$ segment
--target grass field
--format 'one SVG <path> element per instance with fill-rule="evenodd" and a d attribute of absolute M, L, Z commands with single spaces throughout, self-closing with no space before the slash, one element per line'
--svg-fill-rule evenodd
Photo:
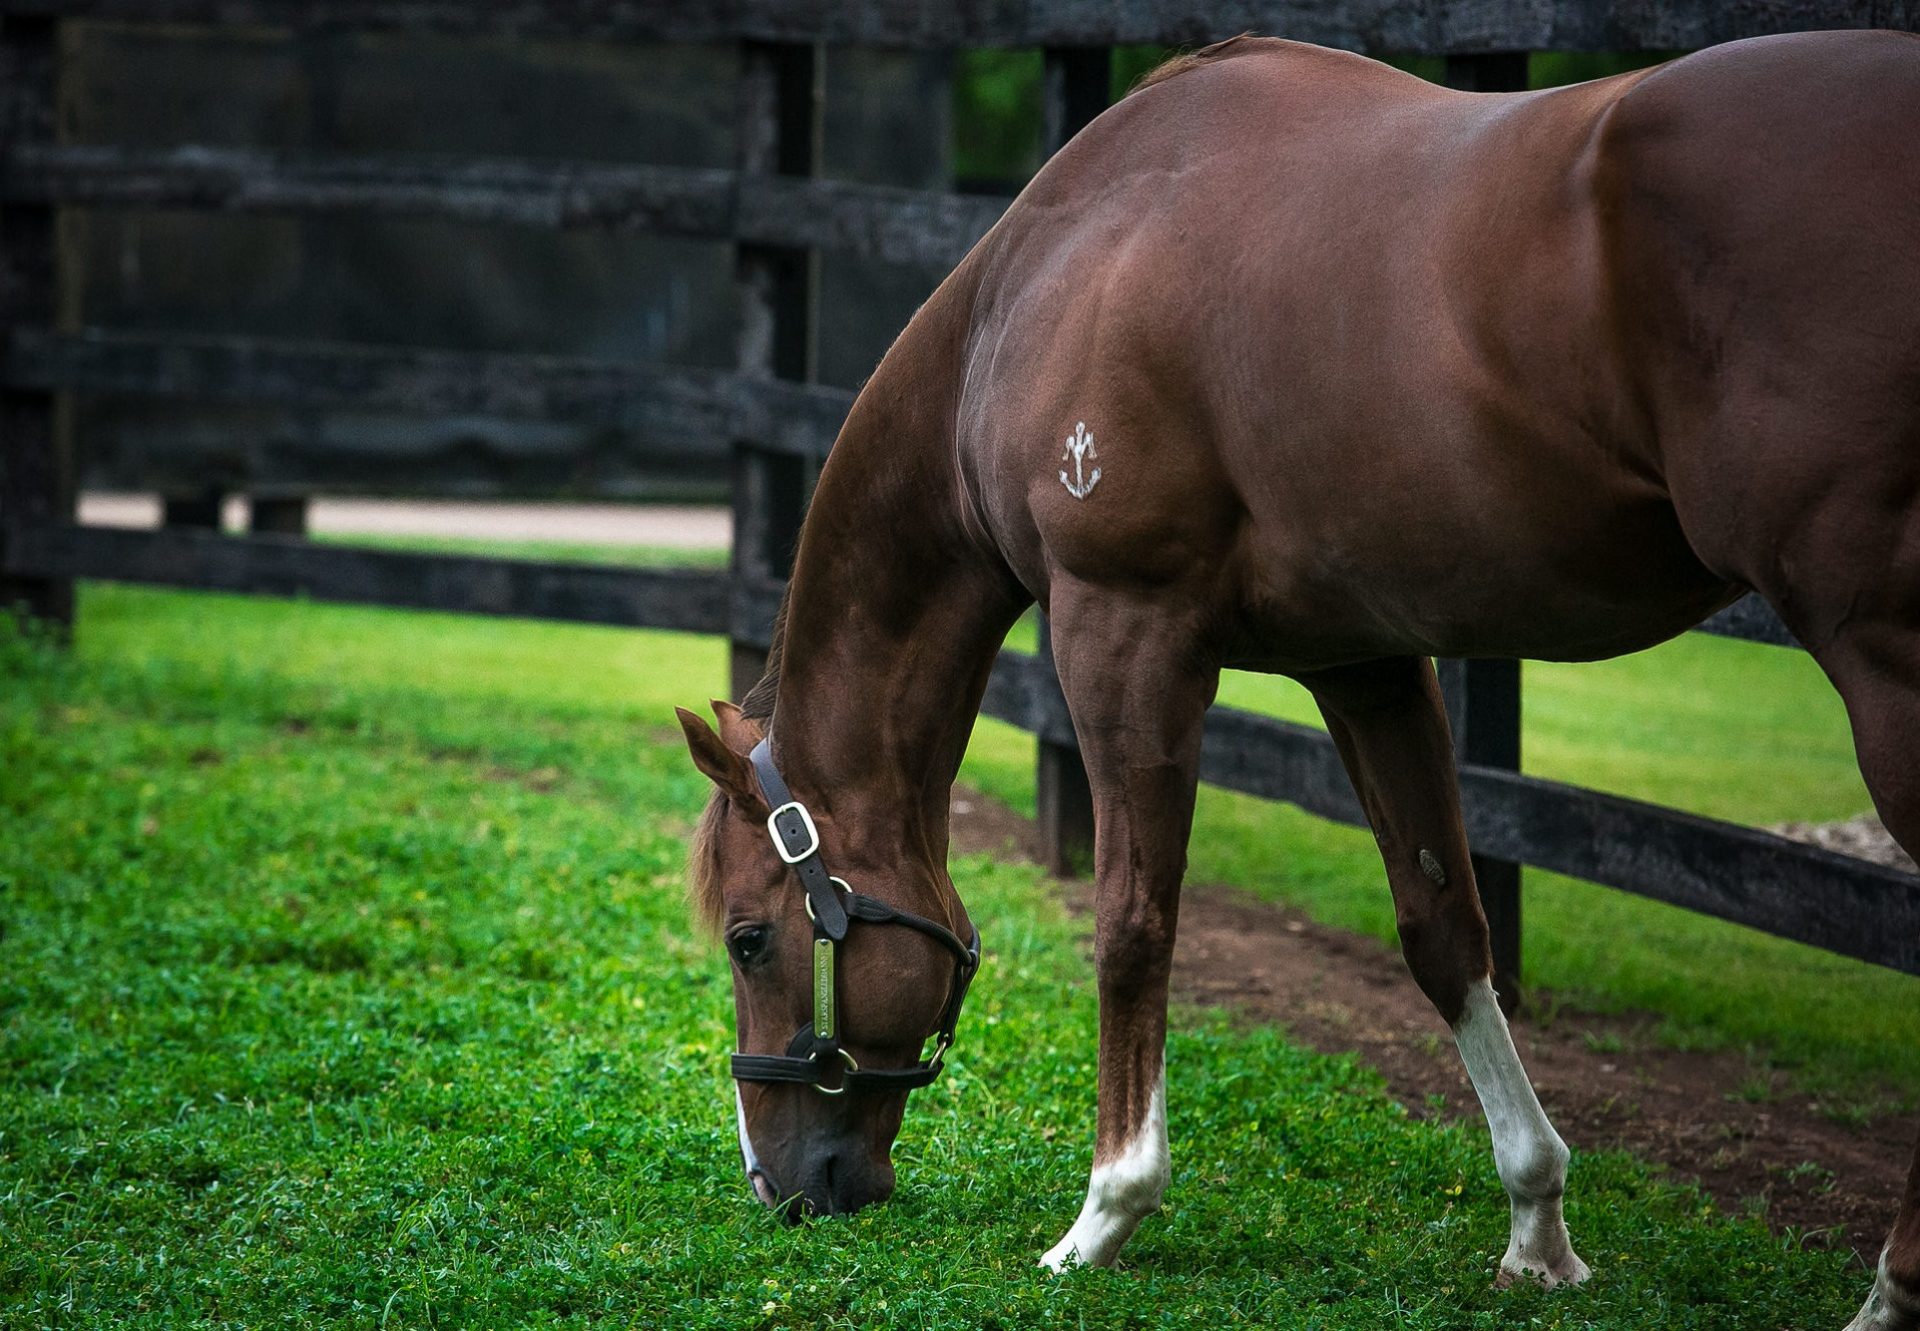
<path fill-rule="evenodd" d="M 1076 1210 L 1091 1144 L 1093 1010 L 1079 935 L 1032 871 L 977 858 L 957 868 L 989 948 L 952 1074 L 917 1097 L 899 1148 L 903 1189 L 889 1207 L 799 1231 L 783 1230 L 747 1198 L 731 1134 L 725 961 L 686 925 L 679 893 L 685 833 L 705 793 L 678 750 L 665 705 L 719 690 L 724 665 L 718 643 L 666 635 L 88 587 L 75 657 L 0 644 L 0 1324 L 859 1326 L 1713 1327 L 1838 1326 L 1865 1288 L 1851 1260 L 1727 1219 L 1623 1157 L 1576 1156 L 1569 1219 L 1596 1281 L 1574 1296 L 1489 1288 L 1507 1217 L 1481 1130 L 1410 1122 L 1367 1071 L 1201 1012 L 1180 1012 L 1169 1056 L 1174 1194 L 1129 1250 L 1127 1269 L 1048 1279 L 1031 1266 Z M 1210 799 L 1195 864 L 1203 877 L 1255 870 L 1335 916 L 1384 891 L 1344 834 L 1282 812 Z M 1817 1044 L 1825 1008 L 1789 1006 L 1787 1035 L 1726 1002 L 1683 1014 L 1698 1037 Z M 984 727 L 968 776 L 1020 798 L 1020 741 Z M 1835 982 L 1863 1004 L 1883 985 L 1912 1008 L 1912 982 L 1835 964 Z M 1536 894 L 1534 943 L 1558 923 L 1592 928 L 1558 886 Z M 1528 957 L 1537 973 L 1581 961 L 1572 946 Z M 1822 1068 L 1858 1071 L 1865 1048 Z"/>

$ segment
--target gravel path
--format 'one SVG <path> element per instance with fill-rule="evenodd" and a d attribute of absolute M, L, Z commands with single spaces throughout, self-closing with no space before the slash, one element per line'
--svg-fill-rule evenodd
<path fill-rule="evenodd" d="M 1920 867 L 1901 848 L 1874 814 L 1868 813 L 1846 821 L 1817 824 L 1794 822 L 1778 825 L 1770 830 L 1791 839 L 1811 843 L 1836 852 L 1911 872 L 1920 871 Z"/>

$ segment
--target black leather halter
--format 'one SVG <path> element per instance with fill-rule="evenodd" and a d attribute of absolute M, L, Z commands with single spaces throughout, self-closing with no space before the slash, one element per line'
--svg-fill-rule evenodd
<path fill-rule="evenodd" d="M 777 853 L 794 870 L 804 890 L 813 934 L 813 1021 L 799 1028 L 784 1055 L 733 1054 L 731 1060 L 732 1075 L 739 1081 L 806 1084 L 828 1095 L 856 1089 L 884 1092 L 906 1091 L 930 1084 L 942 1070 L 945 1051 L 951 1047 L 965 995 L 979 965 L 980 942 L 977 928 L 967 945 L 945 926 L 854 891 L 844 881 L 829 875 L 821 858 L 818 832 L 808 809 L 794 798 L 772 761 L 769 741 L 764 739 L 752 750 L 751 759 L 771 809 L 767 825 Z M 931 1056 L 905 1069 L 862 1069 L 840 1042 L 837 1015 L 836 950 L 852 921 L 902 925 L 929 936 L 955 956 L 955 979 L 934 1033 L 937 1044 Z"/>

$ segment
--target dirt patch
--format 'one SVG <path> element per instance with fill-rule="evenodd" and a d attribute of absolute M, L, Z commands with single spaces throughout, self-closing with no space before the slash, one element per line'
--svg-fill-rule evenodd
<path fill-rule="evenodd" d="M 1740 1052 L 1661 1049 L 1652 1035 L 1661 1020 L 1651 1013 L 1599 1014 L 1530 993 L 1530 1011 L 1552 1013 L 1544 1023 L 1521 1013 L 1513 1034 L 1544 1104 L 1565 1139 L 1583 1149 L 1624 1149 L 1697 1183 L 1729 1211 L 1759 1210 L 1773 1227 L 1808 1230 L 1811 1242 L 1846 1243 L 1871 1266 L 1893 1220 L 1920 1121 L 1906 1113 L 1845 1122 L 1811 1097 L 1784 1089 L 1779 1078 Z M 1392 1093 L 1417 1116 L 1479 1117 L 1479 1105 L 1452 1046 L 1450 1033 L 1415 986 L 1398 952 L 1372 938 L 1325 927 L 1293 912 L 1224 887 L 1190 884 L 1183 893 L 1174 978 L 1176 994 L 1280 1025 L 1302 1044 L 1326 1052 L 1354 1052 L 1385 1076 Z M 997 802 L 964 788 L 955 791 L 951 822 L 956 850 L 1034 858 L 1033 824 Z M 1070 880 L 1061 887 L 1074 910 L 1090 908 L 1090 884 Z"/>

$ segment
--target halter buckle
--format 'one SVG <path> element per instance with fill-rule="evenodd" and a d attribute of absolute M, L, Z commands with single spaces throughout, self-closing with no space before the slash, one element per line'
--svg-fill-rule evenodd
<path fill-rule="evenodd" d="M 817 828 L 807 808 L 797 800 L 790 800 L 769 813 L 767 824 L 770 837 L 780 858 L 789 866 L 796 865 L 816 854 L 820 848 L 820 840 Z M 797 853 L 790 852 L 779 825 L 779 820 L 789 812 L 797 813 L 808 836 L 808 845 Z"/>

